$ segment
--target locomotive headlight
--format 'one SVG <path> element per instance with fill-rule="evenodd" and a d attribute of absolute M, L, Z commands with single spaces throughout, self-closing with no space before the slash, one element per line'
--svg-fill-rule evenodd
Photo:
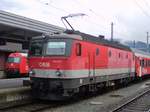
<path fill-rule="evenodd" d="M 31 70 L 29 72 L 29 76 L 35 75 L 35 71 Z"/>
<path fill-rule="evenodd" d="M 58 70 L 54 73 L 58 76 L 61 76 L 63 74 Z"/>

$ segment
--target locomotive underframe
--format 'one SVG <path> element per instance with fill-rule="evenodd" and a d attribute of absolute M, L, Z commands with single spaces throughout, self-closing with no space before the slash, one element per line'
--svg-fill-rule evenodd
<path fill-rule="evenodd" d="M 74 78 L 70 79 L 60 78 L 54 79 L 56 78 L 47 78 L 31 77 L 32 83 L 32 95 L 36 98 L 50 100 L 63 100 L 71 97 L 78 93 L 83 92 L 82 89 L 82 87 L 86 87 L 86 92 L 89 91 L 94 91 L 98 89 L 99 89 L 100 85 L 105 83 L 105 86 L 111 86 L 112 82 L 117 83 L 123 83 L 129 79 L 129 80 L 135 77 L 135 73 L 134 72 L 129 74 L 127 73 L 121 74 L 117 74 L 101 76 L 92 77 L 80 78 Z M 88 91 L 87 89 L 88 87 Z M 124 80 L 121 80 L 122 79 Z"/>

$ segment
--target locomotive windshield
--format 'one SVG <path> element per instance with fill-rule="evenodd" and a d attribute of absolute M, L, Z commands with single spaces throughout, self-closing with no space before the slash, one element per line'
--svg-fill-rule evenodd
<path fill-rule="evenodd" d="M 12 63 L 19 63 L 20 62 L 20 58 L 18 57 L 9 57 L 7 61 L 7 62 Z"/>
<path fill-rule="evenodd" d="M 44 40 L 41 39 L 37 40 L 33 40 L 30 47 L 31 47 L 30 50 L 30 56 L 69 56 L 71 51 L 71 47 L 72 41 L 71 39 L 61 39 L 57 38 L 59 39 L 50 39 L 46 40 L 42 39 Z"/>
<path fill-rule="evenodd" d="M 47 44 L 46 51 L 46 55 L 65 55 L 66 47 L 66 42 L 48 42 Z"/>

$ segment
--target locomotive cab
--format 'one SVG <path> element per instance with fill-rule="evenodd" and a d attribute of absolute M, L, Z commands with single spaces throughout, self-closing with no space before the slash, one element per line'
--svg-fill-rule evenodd
<path fill-rule="evenodd" d="M 72 36 L 68 37 L 68 35 L 62 35 L 61 37 L 59 36 L 52 36 L 47 38 L 33 39 L 31 45 L 29 61 L 30 69 L 30 77 L 33 83 L 32 88 L 34 96 L 37 96 L 37 92 L 38 94 L 39 92 L 38 97 L 44 99 L 44 96 L 45 96 L 45 99 L 53 99 L 54 97 L 52 98 L 52 93 L 60 94 L 57 96 L 62 96 L 61 98 L 65 97 L 66 96 L 70 96 L 67 94 L 71 94 L 72 91 L 78 91 L 75 89 L 79 86 L 78 83 L 79 80 L 73 80 L 80 76 L 75 75 L 75 69 L 79 69 L 76 67 L 80 66 L 80 62 L 78 62 L 79 64 L 78 66 L 72 63 L 77 63 L 75 57 L 76 53 L 78 56 L 81 53 L 79 41 L 74 38 L 79 38 L 79 36 Z M 43 93 L 38 91 L 47 91 L 47 94 L 43 96 L 42 94 L 46 93 L 46 92 Z"/>

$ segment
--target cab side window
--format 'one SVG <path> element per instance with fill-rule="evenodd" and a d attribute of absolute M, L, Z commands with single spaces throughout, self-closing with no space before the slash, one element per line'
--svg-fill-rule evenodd
<path fill-rule="evenodd" d="M 82 48 L 80 43 L 76 43 L 76 54 L 77 56 L 81 56 L 82 50 Z"/>

